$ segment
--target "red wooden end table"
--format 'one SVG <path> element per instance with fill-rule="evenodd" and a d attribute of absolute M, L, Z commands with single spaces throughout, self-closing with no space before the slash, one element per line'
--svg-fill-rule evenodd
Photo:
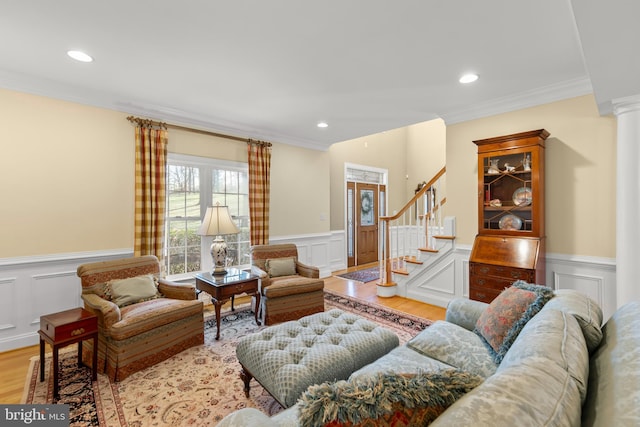
<path fill-rule="evenodd" d="M 93 339 L 92 380 L 97 381 L 97 358 L 98 336 L 97 316 L 88 311 L 81 308 L 75 308 L 66 311 L 40 316 L 40 329 L 38 332 L 40 336 L 40 381 L 44 381 L 44 356 L 45 342 L 49 343 L 53 349 L 53 389 L 54 399 L 59 399 L 59 387 L 58 382 L 59 370 L 58 355 L 59 349 L 66 346 L 74 343 L 78 343 L 78 366 L 82 366 L 82 340 Z"/>

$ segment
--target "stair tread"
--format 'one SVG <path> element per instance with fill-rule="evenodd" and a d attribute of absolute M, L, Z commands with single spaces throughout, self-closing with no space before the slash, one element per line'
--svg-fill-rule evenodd
<path fill-rule="evenodd" d="M 454 240 L 455 238 L 455 236 L 451 235 L 433 235 L 434 238 L 439 239 Z"/>
<path fill-rule="evenodd" d="M 426 248 L 419 248 L 417 249 L 423 252 L 436 253 L 440 252 L 439 251 L 438 249 Z"/>
<path fill-rule="evenodd" d="M 404 269 L 392 269 L 392 272 L 395 273 L 405 275 L 409 275 L 409 274 L 408 270 Z"/>

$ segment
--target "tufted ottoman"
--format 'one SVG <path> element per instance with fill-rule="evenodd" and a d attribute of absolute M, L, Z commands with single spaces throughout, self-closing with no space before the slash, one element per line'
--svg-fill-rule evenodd
<path fill-rule="evenodd" d="M 399 339 L 394 333 L 364 318 L 336 309 L 315 314 L 269 327 L 257 333 L 249 335 L 241 339 L 236 350 L 238 359 L 242 367 L 241 377 L 244 382 L 245 395 L 249 396 L 250 381 L 253 377 L 285 408 L 294 405 L 300 396 L 310 385 L 345 379 L 354 371 L 376 360 L 399 345 Z"/>

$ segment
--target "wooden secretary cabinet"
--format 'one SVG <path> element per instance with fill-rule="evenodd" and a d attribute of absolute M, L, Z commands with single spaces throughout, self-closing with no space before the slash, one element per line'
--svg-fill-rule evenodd
<path fill-rule="evenodd" d="M 478 231 L 471 254 L 469 268 L 469 298 L 490 303 L 502 290 L 518 280 L 539 284 L 545 284 L 544 178 L 545 141 L 549 134 L 545 129 L 473 141 L 478 147 Z"/>

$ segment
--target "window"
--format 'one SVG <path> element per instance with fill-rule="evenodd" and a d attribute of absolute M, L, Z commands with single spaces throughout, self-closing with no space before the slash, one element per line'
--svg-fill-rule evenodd
<path fill-rule="evenodd" d="M 168 157 L 167 176 L 167 205 L 165 223 L 165 267 L 168 275 L 173 276 L 205 270 L 212 267 L 210 248 L 213 236 L 199 236 L 197 232 L 208 206 L 218 203 L 228 206 L 232 217 L 241 231 L 236 235 L 224 236 L 228 246 L 228 258 L 227 265 L 237 265 L 248 264 L 248 258 L 250 239 L 248 195 L 248 169 L 245 163 L 173 154 L 169 153 Z"/>

